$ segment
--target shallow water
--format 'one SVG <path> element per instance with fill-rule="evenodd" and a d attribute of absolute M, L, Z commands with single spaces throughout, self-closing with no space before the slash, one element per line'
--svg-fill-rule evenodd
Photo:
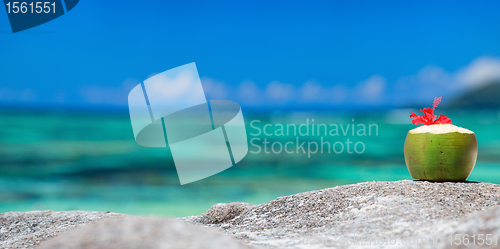
<path fill-rule="evenodd" d="M 239 201 L 259 204 L 284 195 L 364 181 L 387 181 L 411 179 L 404 162 L 403 147 L 407 131 L 415 127 L 406 114 L 412 110 L 394 110 L 388 112 L 358 113 L 318 111 L 304 112 L 244 112 L 249 140 L 253 139 L 247 155 L 240 163 L 221 173 L 187 185 L 180 186 L 169 150 L 165 148 L 144 148 L 135 143 L 129 119 L 127 113 L 78 113 L 62 112 L 4 111 L 0 113 L 0 212 L 48 209 L 57 210 L 85 210 L 108 211 L 140 215 L 180 216 L 197 215 L 216 203 Z M 442 113 L 452 118 L 454 124 L 474 131 L 478 139 L 479 151 L 477 165 L 468 180 L 473 181 L 500 183 L 500 111 L 483 111 L 455 112 Z M 372 126 L 371 136 L 367 128 L 364 135 L 362 126 Z M 326 152 L 328 145 L 316 147 L 322 143 L 330 143 L 330 153 Z M 293 133 L 293 124 L 298 130 L 302 124 L 302 132 Z M 279 123 L 285 128 L 282 136 Z M 319 136 L 317 128 L 322 124 Z M 269 142 L 265 151 L 264 142 Z M 309 123 L 309 134 L 305 127 Z M 297 148 L 302 142 L 305 146 Z"/>

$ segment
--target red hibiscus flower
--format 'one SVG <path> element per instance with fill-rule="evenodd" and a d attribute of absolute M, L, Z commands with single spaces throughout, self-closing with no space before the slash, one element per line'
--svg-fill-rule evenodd
<path fill-rule="evenodd" d="M 421 124 L 427 125 L 442 124 L 451 124 L 451 119 L 445 116 L 446 115 L 441 115 L 437 118 L 436 119 L 437 116 L 433 114 L 433 113 L 435 109 L 441 101 L 442 100 L 442 96 L 434 99 L 433 106 L 432 108 L 425 108 L 419 111 L 425 114 L 423 116 L 419 116 L 412 112 L 408 113 L 410 114 L 410 118 L 412 118 L 412 123 L 416 125 Z"/>

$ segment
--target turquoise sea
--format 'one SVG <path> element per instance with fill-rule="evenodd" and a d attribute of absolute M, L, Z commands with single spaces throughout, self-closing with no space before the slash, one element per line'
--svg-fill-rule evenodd
<path fill-rule="evenodd" d="M 252 142 L 247 155 L 240 163 L 218 174 L 190 184 L 180 186 L 170 152 L 167 148 L 145 148 L 135 143 L 127 112 L 110 112 L 56 111 L 46 112 L 22 110 L 0 110 L 0 212 L 39 210 L 88 210 L 117 212 L 138 215 L 153 215 L 175 217 L 200 214 L 215 203 L 240 201 L 259 204 L 284 195 L 366 181 L 387 181 L 411 179 L 404 162 L 403 147 L 406 133 L 415 127 L 408 117 L 408 112 L 417 110 L 395 110 L 384 112 L 295 111 L 265 112 L 244 111 L 248 137 Z M 479 147 L 478 161 L 468 181 L 500 183 L 500 111 L 494 110 L 441 112 L 452 118 L 454 124 L 475 131 Z M 323 146 L 323 152 L 314 145 L 323 143 L 335 144 L 336 151 L 327 152 L 327 145 Z M 298 128 L 302 125 L 302 133 L 293 134 L 293 125 Z M 297 148 L 297 141 L 304 144 L 304 150 Z M 363 125 L 367 127 L 365 136 L 362 130 Z M 338 136 L 332 129 L 338 127 Z M 372 124 L 371 135 L 367 128 Z M 323 132 L 325 126 L 328 130 L 327 134 Z M 319 134 L 316 130 L 322 124 Z M 309 133 L 305 133 L 309 123 Z M 285 127 L 283 134 L 279 129 Z"/>

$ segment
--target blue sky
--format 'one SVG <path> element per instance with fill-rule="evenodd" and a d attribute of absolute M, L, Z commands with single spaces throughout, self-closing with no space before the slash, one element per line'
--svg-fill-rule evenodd
<path fill-rule="evenodd" d="M 434 96 L 443 95 L 446 101 L 491 79 L 500 79 L 500 19 L 498 13 L 500 1 L 450 1 L 446 2 L 426 1 L 273 1 L 118 1 L 82 0 L 75 8 L 63 16 L 50 22 L 12 35 L 5 10 L 0 10 L 0 103 L 4 105 L 42 105 L 94 107 L 113 105 L 125 107 L 128 90 L 151 75 L 195 61 L 209 99 L 221 98 L 235 100 L 243 106 L 282 108 L 366 107 L 420 103 L 431 103 Z"/>

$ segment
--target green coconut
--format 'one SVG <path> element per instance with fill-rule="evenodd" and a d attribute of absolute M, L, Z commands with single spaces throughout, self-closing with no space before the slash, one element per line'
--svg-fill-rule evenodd
<path fill-rule="evenodd" d="M 435 181 L 465 181 L 473 170 L 476 162 L 478 150 L 477 140 L 474 132 L 451 124 L 436 124 L 434 125 L 424 125 L 409 131 L 406 138 L 404 148 L 404 153 L 406 164 L 412 178 L 417 179 Z"/>

